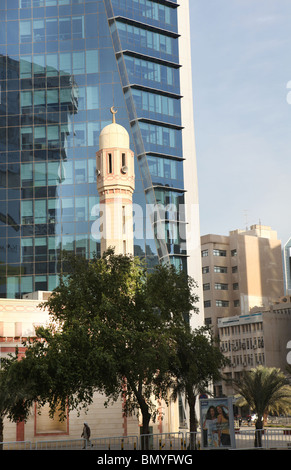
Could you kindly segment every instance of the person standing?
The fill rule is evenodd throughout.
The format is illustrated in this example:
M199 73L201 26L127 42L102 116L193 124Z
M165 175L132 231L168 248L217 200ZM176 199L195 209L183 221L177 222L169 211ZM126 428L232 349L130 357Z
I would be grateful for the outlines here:
M222 446L230 446L231 442L230 440L229 419L229 413L227 407L218 405L216 408L217 410L217 423L218 427L219 445Z
M209 448L218 447L218 440L217 419L217 412L214 406L210 406L206 414L205 419L203 424L203 428L204 446Z

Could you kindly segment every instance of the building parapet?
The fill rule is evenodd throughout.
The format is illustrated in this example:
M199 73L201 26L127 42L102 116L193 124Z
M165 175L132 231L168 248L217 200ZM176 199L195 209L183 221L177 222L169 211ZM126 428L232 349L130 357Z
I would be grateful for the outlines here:
M222 318L218 319L218 328L221 328L227 326L232 326L235 324L241 324L257 322L261 322L262 320L262 314L263 313L259 312L258 313L254 313L247 315L241 315Z

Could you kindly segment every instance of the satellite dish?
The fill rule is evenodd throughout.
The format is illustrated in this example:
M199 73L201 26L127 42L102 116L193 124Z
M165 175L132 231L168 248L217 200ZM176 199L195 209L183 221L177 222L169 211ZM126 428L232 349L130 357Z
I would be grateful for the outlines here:
M124 175L125 174L128 172L128 168L125 164L125 166L122 166L121 171Z

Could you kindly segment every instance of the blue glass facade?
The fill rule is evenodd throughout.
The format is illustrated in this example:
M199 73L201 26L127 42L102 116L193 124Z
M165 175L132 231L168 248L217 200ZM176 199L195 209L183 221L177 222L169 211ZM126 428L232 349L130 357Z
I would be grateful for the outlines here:
M175 1L125 0L0 0L0 297L17 298L28 292L53 289L58 283L59 256L62 248L89 257L100 250L100 242L91 232L91 227L96 218L96 206L99 202L96 183L95 160L100 130L111 121L110 108L113 104L118 110L117 121L127 129L131 137L131 148L135 151L136 185L133 201L144 209L136 218L135 255L146 257L149 264L168 260L186 268L186 253L180 238L183 233L184 217L178 206L184 202L182 137L180 99L177 12L178 5ZM173 204L177 211L156 214L152 224L155 238L149 234L146 207L147 203Z

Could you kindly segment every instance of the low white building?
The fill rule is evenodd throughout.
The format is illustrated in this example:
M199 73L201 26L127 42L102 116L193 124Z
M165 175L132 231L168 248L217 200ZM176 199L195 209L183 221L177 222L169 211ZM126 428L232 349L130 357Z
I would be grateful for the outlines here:
M230 378L238 378L243 370L249 370L260 365L279 368L284 372L287 365L288 344L291 339L291 297L284 297L269 307L264 309L257 307L253 308L249 314L222 318L218 319L218 331L221 351L230 361L230 366L225 367L224 374ZM220 388L217 392L227 395L231 394L231 388L221 383Z

